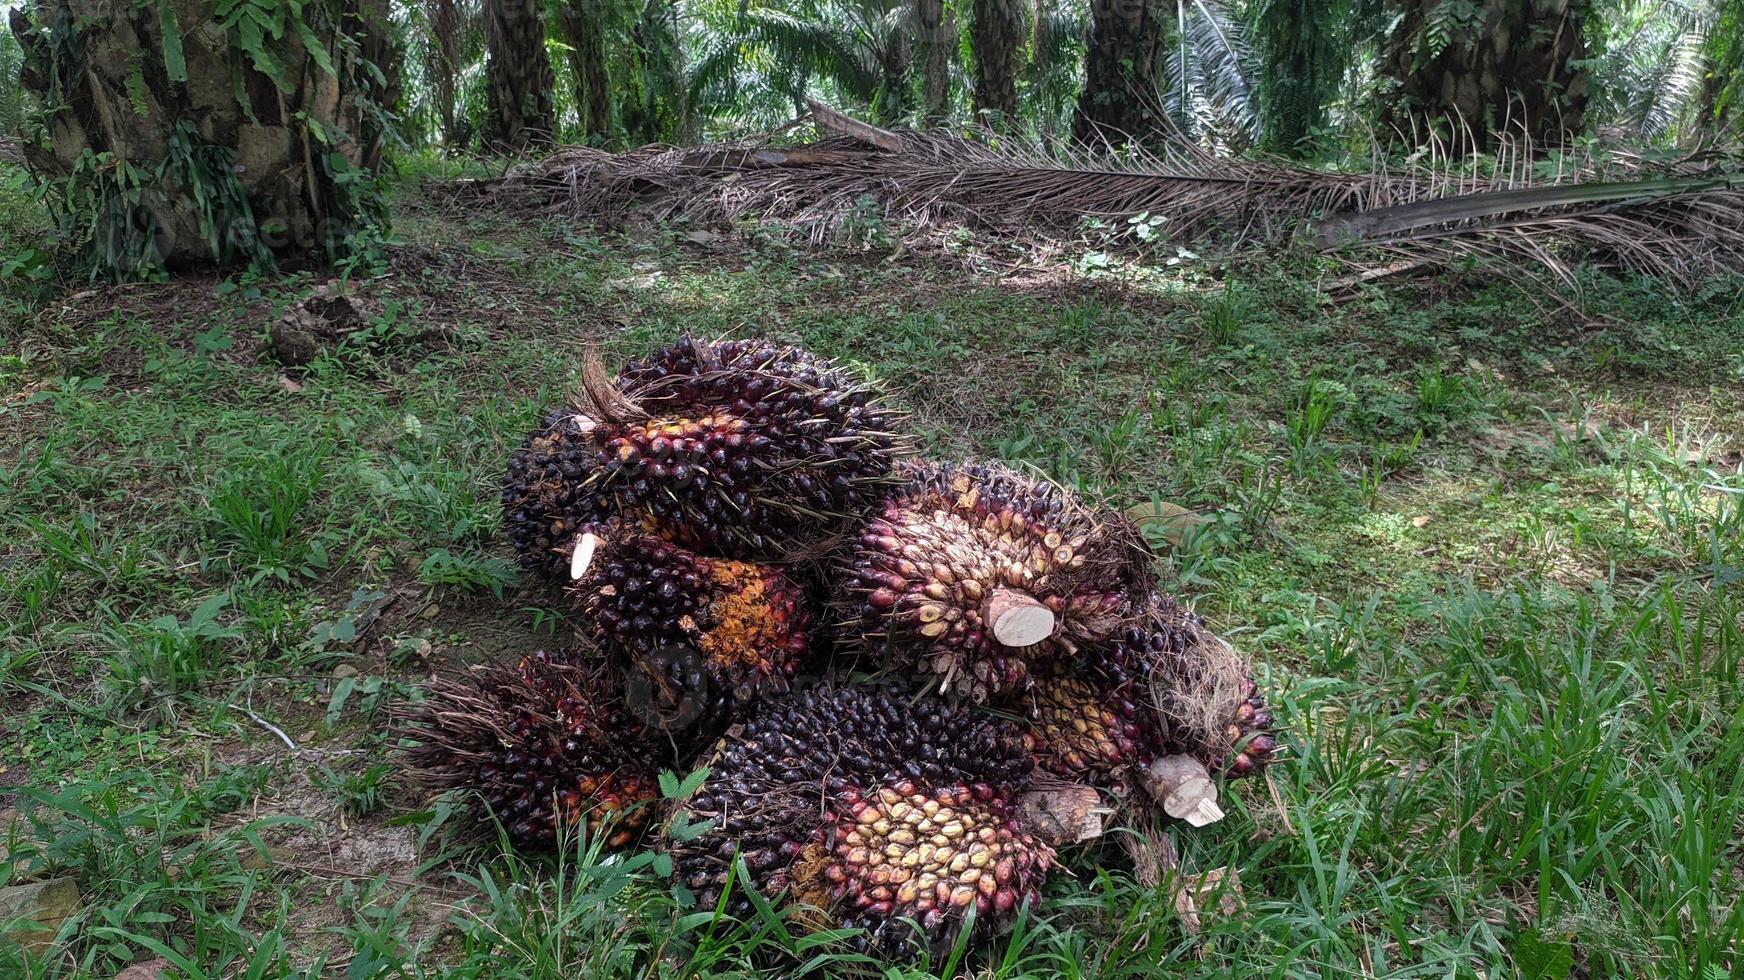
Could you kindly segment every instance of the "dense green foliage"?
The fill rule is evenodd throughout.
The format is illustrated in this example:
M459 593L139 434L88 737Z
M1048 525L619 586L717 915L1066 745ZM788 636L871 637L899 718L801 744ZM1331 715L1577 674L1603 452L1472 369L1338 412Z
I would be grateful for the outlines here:
M27 100L23 89L17 80L23 63L23 55L16 38L9 32L0 32L0 136L16 135L25 133Z
M1306 142L1318 136L1328 124L1330 110L1342 91L1347 75L1367 57L1372 58L1383 6L1373 0L1267 0L1254 4L1253 17L1261 67L1259 82L1262 129L1268 149L1287 155L1296 155Z
M1717 0L1712 26L1706 35L1704 52L1707 60L1707 72L1703 79L1701 108L1712 124L1724 125L1744 115L1744 0Z
M928 85L945 99L944 117L967 121L975 108L974 5L967 0L941 3L942 26L931 28L921 7L907 0L716 0L678 6L666 0L545 0L539 7L555 77L548 83L560 140L619 146L739 133L780 123L796 114L806 96L816 96L884 122L917 122L926 114ZM1384 35L1395 20L1377 0L1182 0L1160 5L1155 23L1168 50L1149 99L1165 108L1175 127L1209 145L1239 149L1257 142L1274 151L1299 155L1366 139L1392 97L1374 98ZM1738 0L1603 0L1582 5L1593 105L1585 130L1626 133L1634 142L1687 143L1715 133L1733 117L1744 70ZM486 136L489 85L484 0L394 0L389 10L405 56L397 63L403 87L394 116L400 137L411 146L475 147ZM1016 72L1018 121L1041 134L1061 133L1083 82L1090 5L1083 1L1002 3L986 11L1012 11L1022 35L1007 54ZM1471 42L1469 29L1485 17L1480 4L1422 2L1422 16L1408 14L1419 63ZM15 41L0 39L0 133L21 133L27 125ZM936 50L944 60L931 69L926 58Z
M1558 0L1555 16L1511 0L1417 0L1388 8L1377 0L1138 0L1130 4L951 0L348 0L230 0L210 10L186 0L141 0L128 17L70 18L64 0L7 0L14 35L0 39L0 134L24 135L62 221L62 246L95 275L138 279L193 263L370 263L385 232L375 186L381 163L421 152L517 154L558 141L614 148L742 135L787 123L814 97L883 124L988 122L1021 136L1155 139L1172 132L1217 153L1267 152L1365 166L1377 145L1407 152L1434 138L1483 152L1517 126L1541 144L1587 141L1682 149L1731 139L1744 72L1740 0ZM283 100L298 139L280 139L274 111L256 112L267 96ZM178 138L198 152L169 153Z
M1368 0L1183 0L1159 5L1154 23L1167 50L1148 98L1166 109L1176 128L1210 145L1239 148L1258 142L1281 152L1308 153L1358 135L1364 143L1384 104L1373 97L1382 42L1392 19L1384 3ZM895 0L712 0L680 8L678 69L687 98L668 115L660 133L619 118L610 135L616 143L742 132L791 119L804 95L813 95L878 120L918 122L924 114L928 36L918 6ZM1676 129L1663 121L1673 115L1693 121L1737 73L1723 25L1727 0L1672 4L1608 0L1590 5L1584 25L1599 103L1588 128L1625 127L1638 139L1670 142L1696 136L1695 128ZM1025 37L1015 49L1019 122L1044 134L1060 132L1062 112L1083 86L1090 4L1071 1L1017 5ZM646 98L645 72L635 63L641 36L635 28L651 8L629 0L599 0L607 24L606 65L615 104ZM949 43L948 116L969 121L977 105L973 45L976 5L962 0L943 5ZM1436 53L1468 42L1459 33L1464 20L1479 15L1471 3L1429 4L1424 51ZM1706 96L1699 82L1710 66L1716 82ZM988 3L982 12L1002 16L1010 5ZM580 114L569 105L564 117L580 126Z

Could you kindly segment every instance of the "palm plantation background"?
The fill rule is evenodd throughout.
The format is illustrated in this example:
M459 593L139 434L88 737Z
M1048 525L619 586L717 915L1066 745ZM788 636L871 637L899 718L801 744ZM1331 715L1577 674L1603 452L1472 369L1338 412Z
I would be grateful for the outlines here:
M1568 130L1672 145L1715 133L1736 113L1740 12L1737 0L1607 0L1542 4L1473 0L1388 3L1372 0L1216 2L1134 0L1101 5L1100 23L1085 1L862 3L580 0L526 4L431 0L383 8L404 48L399 134L411 146L462 150L489 145L492 91L533 94L523 111L555 139L604 145L701 138L783 122L810 92L848 108L867 108L878 121L965 120L992 111L999 122L1053 133L1068 129L1090 57L1125 46L1138 53L1129 70L1156 80L1155 99L1177 127L1196 136L1305 156L1338 148L1340 138L1368 140L1408 94L1411 112L1462 111L1471 125L1485 126L1472 98L1498 85L1511 86L1529 118L1558 103ZM21 55L16 37L0 37L0 133L23 134L28 102L17 76Z
M798 975L933 977L1734 977L1744 965L1744 278L1744 0L864 0L0 0L0 466L0 899L55 881L73 886L43 933L19 932L0 905L0 977L617 978ZM1193 833L1165 823L1183 874L1222 876L1239 902L1183 912L1179 891L1143 881L1114 834L1093 845L1099 873L1054 878L1037 912L966 960L879 963L777 911L734 922L689 906L651 853L517 854L406 783L385 706L420 694L435 670L570 643L573 610L520 575L500 527L504 460L543 414L574 394L584 350L638 358L684 332L793 342L888 380L930 455L1003 460L1145 518L1162 582L1257 662L1284 750L1266 778L1228 787L1226 820ZM295 358L286 329L315 326Z
M48 0L10 4L13 32L0 37L0 133L56 144L38 168L61 179L50 193L76 225L114 223L101 203L156 187L167 145L186 156L240 154L251 172L303 167L313 188L267 187L245 176L242 191L259 211L263 196L296 222L296 210L359 212L368 196L346 190L376 171L385 149L403 162L422 153L506 155L557 142L619 149L654 142L693 143L768 129L801 114L810 96L882 125L971 124L1047 140L1188 141L1225 155L1256 151L1340 165L1369 165L1376 153L1404 155L1432 142L1454 152L1493 150L1499 140L1526 139L1541 151L1585 141L1636 148L1687 149L1724 137L1738 117L1744 49L1740 0L1404 0L1144 0L765 2L761 0L487 0L224 0L216 5L167 0L118 8ZM261 119L255 101L288 102L291 119ZM249 126L283 127L296 139L246 139ZM191 112L229 122L175 134ZM205 197L224 198L228 181L213 171ZM183 184L207 171L190 161ZM329 76L338 91L327 93L314 74ZM228 72L238 81L201 85Z

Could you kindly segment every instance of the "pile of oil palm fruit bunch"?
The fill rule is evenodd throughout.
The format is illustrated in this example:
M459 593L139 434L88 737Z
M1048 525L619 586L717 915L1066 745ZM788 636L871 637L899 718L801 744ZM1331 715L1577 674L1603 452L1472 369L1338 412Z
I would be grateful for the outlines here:
M502 490L505 531L522 564L579 626L568 648L443 673L397 713L409 770L432 790L463 790L518 848L554 849L582 834L609 847L658 847L671 853L674 882L704 907L750 916L753 891L810 927L851 929L861 950L893 959L994 935L1023 909L1043 903L1049 875L1069 872L1085 831L1047 806L1067 784L1137 827L1179 818L1196 827L1217 819L1216 784L1262 771L1279 748L1250 664L1157 585L1150 550L1127 517L1038 477L996 463L924 461L882 388L848 368L793 347L756 339L710 341L687 337L612 374L591 357L572 402L548 414L509 459ZM707 771L683 798L665 798L658 776Z

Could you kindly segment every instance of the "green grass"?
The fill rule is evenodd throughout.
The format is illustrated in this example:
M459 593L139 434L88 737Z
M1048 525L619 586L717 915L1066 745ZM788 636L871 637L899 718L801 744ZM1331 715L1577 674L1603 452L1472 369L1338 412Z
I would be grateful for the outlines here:
M1289 746L1272 782L1235 786L1228 821L1176 836L1186 870L1238 869L1245 909L1193 935L1105 841L1105 874L1056 879L1045 909L980 956L889 970L888 976L1732 976L1743 970L1744 661L1744 312L1735 283L1694 298L1594 277L1584 285L1591 319L1555 312L1515 288L1460 282L1371 291L1341 307L1318 299L1310 267L1291 261L1225 275L1120 266L975 274L958 261L796 250L763 233L704 251L669 233L606 237L406 204L400 234L426 251L363 290L378 307L369 335L287 378L266 353L267 326L315 280L188 281L55 299L15 294L0 369L0 765L28 767L0 883L42 873L76 876L87 901L43 955L0 944L0 976L110 976L130 960L163 955L189 976L751 976L763 967L880 973L773 913L736 925L679 906L654 855L609 858L583 842L557 860L528 860L450 833L459 821L402 786L390 768L381 706L427 677L430 665L560 642L570 629L545 595L525 588L497 535L493 488L508 450L573 383L585 343L628 357L686 331L765 333L863 364L896 387L932 451L1021 461L1121 506L1161 499L1203 518L1165 550L1166 581L1260 662Z

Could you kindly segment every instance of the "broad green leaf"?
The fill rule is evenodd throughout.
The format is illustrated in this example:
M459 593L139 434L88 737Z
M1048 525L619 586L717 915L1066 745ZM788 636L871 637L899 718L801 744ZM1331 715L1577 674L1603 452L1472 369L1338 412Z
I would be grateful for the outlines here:
M299 17L294 20L295 27L309 56L323 72L330 76L336 76L336 70L325 46L305 20Z
M710 768L704 767L689 774L678 787L676 796L680 798L686 798L694 794L699 787L705 782L710 773Z
M1516 967L1519 976L1528 980L1566 980L1574 969L1573 949L1568 937L1556 936L1543 937L1534 931L1527 931L1518 936L1513 952Z
M188 78L180 28L173 5L169 0L160 0L160 25L166 74L172 82L187 82Z
M336 684L330 699L326 715L327 724L330 726L336 723L342 712L346 701L353 692L356 686L356 677L347 677L342 679Z
M192 613L189 620L189 626L198 626L213 621L221 610L227 606L230 600L229 592L220 592L203 601Z

